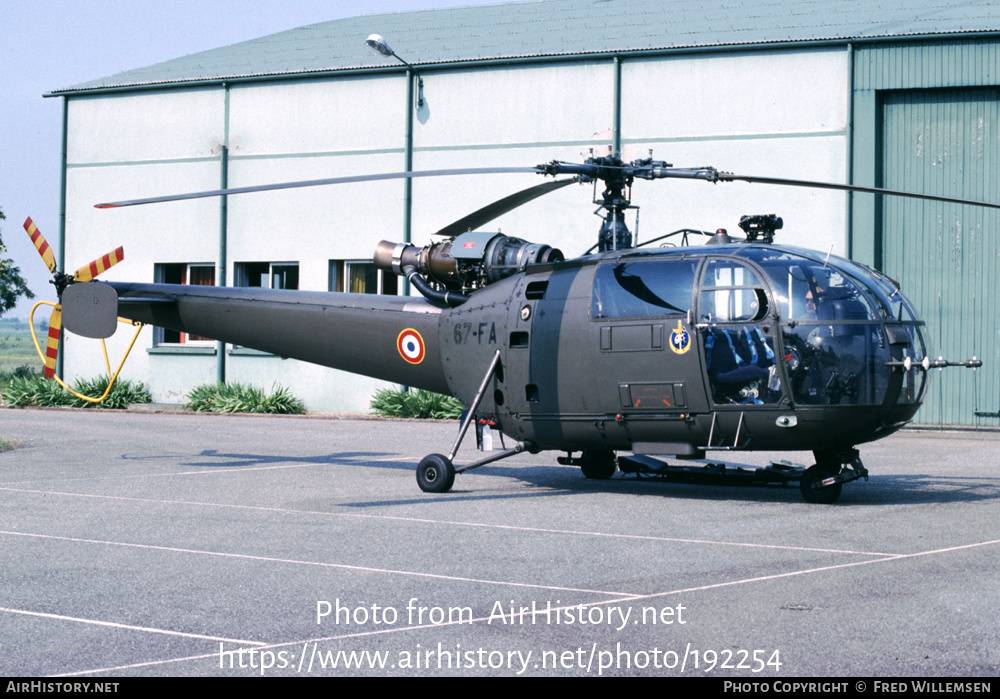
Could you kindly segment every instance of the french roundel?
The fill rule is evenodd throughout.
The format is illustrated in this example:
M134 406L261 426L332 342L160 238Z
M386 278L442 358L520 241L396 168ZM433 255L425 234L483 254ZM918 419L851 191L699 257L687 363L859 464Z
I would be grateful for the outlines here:
M425 356L425 347L423 339L419 333L413 329L406 329L400 333L397 339L397 348L401 357L406 361L412 364L418 364L422 362Z

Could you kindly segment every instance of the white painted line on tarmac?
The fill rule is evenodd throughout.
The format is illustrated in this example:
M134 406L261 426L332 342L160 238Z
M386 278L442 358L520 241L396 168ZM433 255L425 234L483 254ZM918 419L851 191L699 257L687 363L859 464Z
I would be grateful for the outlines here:
M0 530L0 535L16 536L95 545L111 546L217 557L249 561L279 563L330 568L362 572L425 578L469 583L554 591L623 596L628 599L639 597L637 594L615 591L586 589L498 580L481 579L420 572L325 562L262 556L136 543L87 539L82 538Z
M0 612L30 616L63 621L68 621L132 631L159 634L204 640L226 642L256 646L265 646L264 642L235 639L176 631L164 629L131 625L113 622L82 618L63 615L0 607Z
M621 539L690 544L755 548L854 555L875 556L879 558L900 556L904 554L795 546L726 541L630 534L611 532L600 532L577 530L566 530L487 523L468 522L385 515L370 515L347 513L332 513L341 516L366 517L376 519L393 520L444 525L460 526L552 534L601 537Z
M138 498L131 497L16 488L0 488L0 491L72 497L103 499L150 504L194 506L292 514L408 522L424 524L470 527L489 529L576 536L600 537L629 540L766 549L881 557L892 557L907 555L898 553L821 548L785 545L699 539L578 530L566 530L475 522L469 522L388 515L377 515L341 512L327 512L260 506L190 501Z

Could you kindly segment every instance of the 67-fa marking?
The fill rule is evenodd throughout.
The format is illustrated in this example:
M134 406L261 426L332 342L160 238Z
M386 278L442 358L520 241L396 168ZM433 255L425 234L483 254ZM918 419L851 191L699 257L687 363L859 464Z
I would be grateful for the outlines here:
M485 335L487 344L496 344L497 340L495 325L493 322L482 322L475 324L468 322L456 323L454 331L454 340L456 345L463 344L468 344L470 336L476 338L478 344L482 344Z

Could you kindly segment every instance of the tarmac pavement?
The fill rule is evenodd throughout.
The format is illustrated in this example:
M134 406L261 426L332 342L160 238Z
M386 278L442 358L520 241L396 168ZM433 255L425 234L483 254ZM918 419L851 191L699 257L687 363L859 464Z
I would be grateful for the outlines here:
M108 677L113 676L428 676L725 676L760 683L795 677L996 676L1000 667L1000 574L1000 432L909 430L859 449L872 479L848 484L834 505L806 504L795 485L761 487L672 484L620 476L597 482L555 462L556 453L525 454L461 475L449 494L423 494L414 481L415 464L428 452L448 453L458 429L455 422L138 413L108 411L0 409L0 434L18 447L0 455L0 676ZM810 454L733 453L727 464L763 465L773 458L811 464ZM479 456L470 437L455 461L466 464Z

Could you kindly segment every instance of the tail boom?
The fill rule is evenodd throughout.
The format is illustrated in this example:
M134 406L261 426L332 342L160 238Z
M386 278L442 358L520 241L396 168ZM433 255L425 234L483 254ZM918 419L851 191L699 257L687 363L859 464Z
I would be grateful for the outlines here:
M440 357L439 344L440 309L421 299L373 295L184 285L119 283L108 283L118 294L118 315L128 319L325 366L442 393L449 393Z

